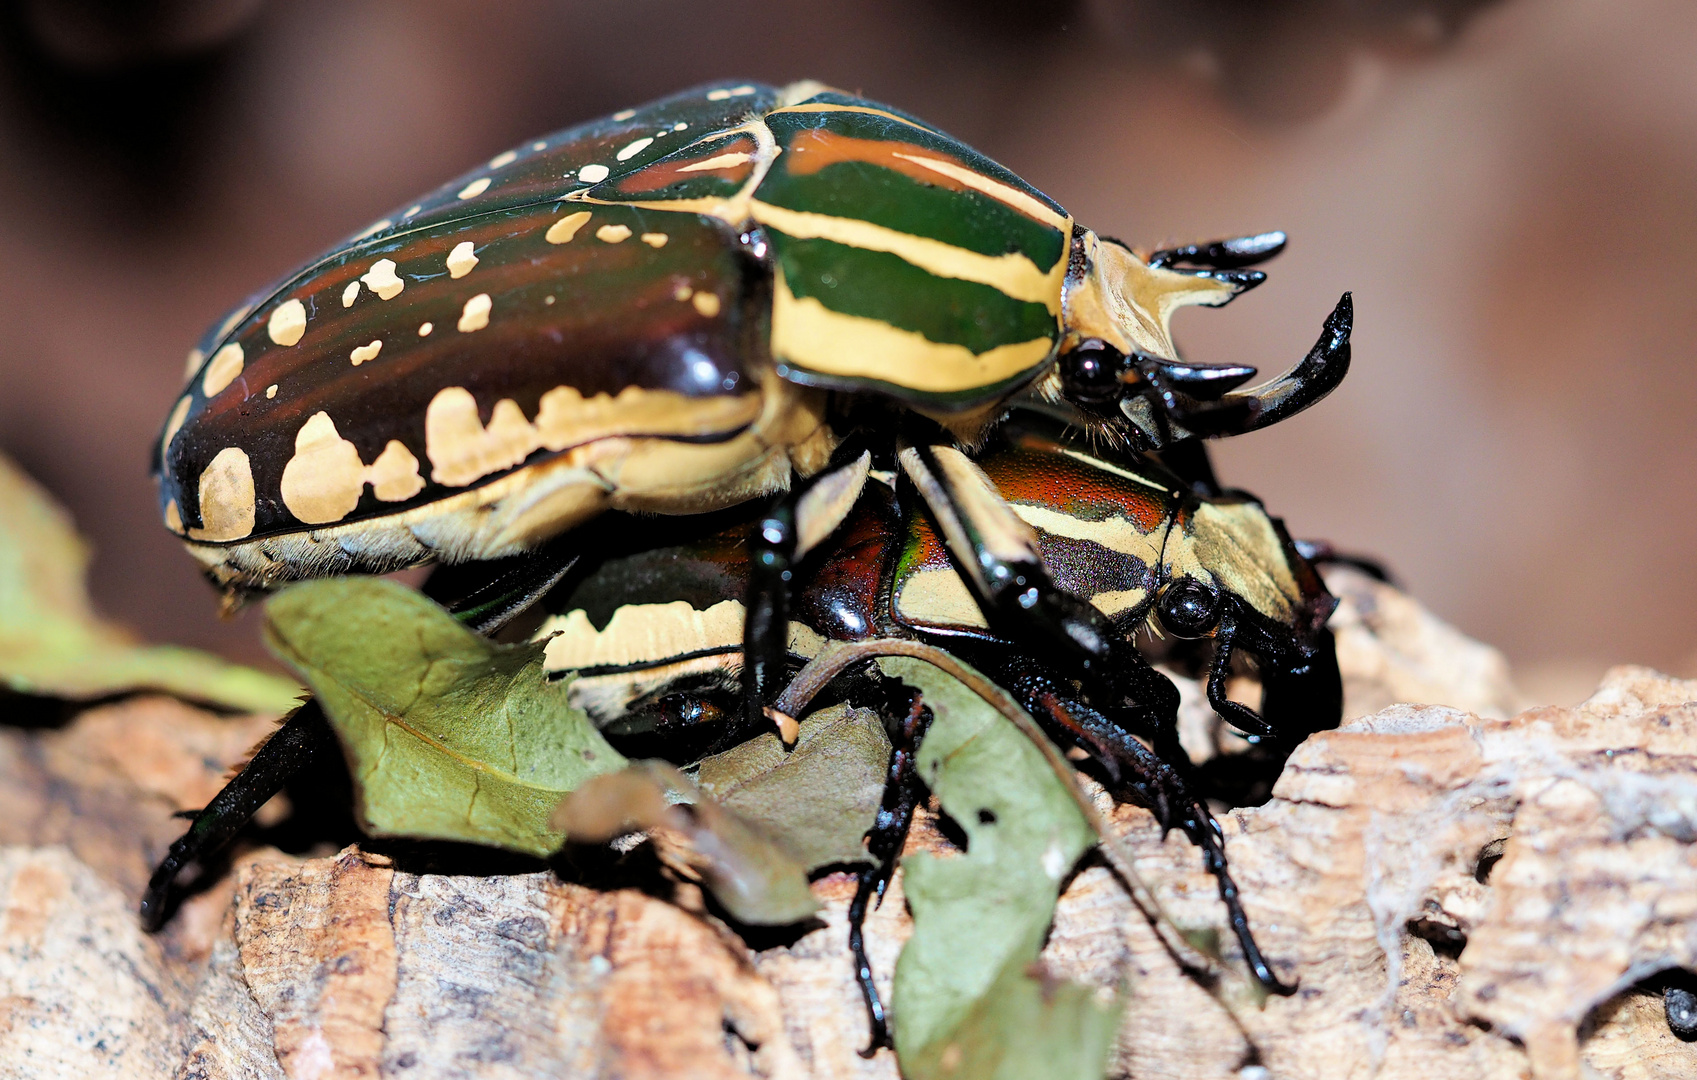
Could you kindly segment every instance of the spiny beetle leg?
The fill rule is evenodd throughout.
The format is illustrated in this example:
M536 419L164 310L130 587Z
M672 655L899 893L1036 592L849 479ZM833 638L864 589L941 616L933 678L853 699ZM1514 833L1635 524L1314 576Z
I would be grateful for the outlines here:
M169 913L171 889L179 872L190 863L202 860L222 850L268 800L277 794L289 780L320 754L335 750L335 737L317 701L309 699L255 750L250 760L195 817L189 829L172 845L151 876L140 903L139 914L144 929L150 932L160 929Z
M1035 531L1015 513L980 468L956 448L938 443L903 444L898 453L900 468L932 512L951 553L987 616L1004 632L1034 650L1109 686L1115 683L1110 661L1116 636L1110 623L1091 605L1056 586L1045 569Z
M143 928L157 931L167 919L175 877L190 863L203 861L225 848L263 805L322 754L335 751L337 741L317 700L309 698L258 748L242 768L195 817L188 830L173 843L150 877L138 909ZM434 573L424 591L476 633L493 634L557 583L578 560L557 541L533 553L498 562L451 568L440 582Z
M856 974L869 1013L869 1045L859 1052L863 1058L871 1058L880 1047L891 1046L885 1008L878 993L864 945L864 922L869 906L880 906L897 860L905 844L918 802L924 797L924 786L917 773L916 754L934 716L916 692L911 692L903 719L890 726L892 749L880 808L867 838L868 853L874 861L859 872L856 892L849 909L849 942Z
M1278 734L1256 711L1229 698L1227 691L1231 657L1234 650L1236 626L1234 617L1228 614L1221 618L1215 638L1216 646L1214 658L1210 666L1206 687L1207 698L1212 708L1226 721L1247 734L1252 744L1276 739Z
M1396 578L1382 562L1372 557L1352 554L1338 551L1329 541L1297 540L1294 544L1299 554L1310 563L1316 566L1331 565L1348 566L1384 583L1397 586Z
M1161 719L1151 720L1148 709L1111 709L1112 718L1067 693L1051 672L1017 658L1003 666L1004 683L1039 722L1066 737L1081 730L1090 733L1089 739L1073 741L1096 759L1104 770L1121 777L1117 792L1150 809L1164 829L1178 827L1202 853L1204 868L1214 877L1233 932L1256 979L1271 993L1290 994L1295 988L1279 980L1253 937L1234 879L1229 874L1221 829L1192 785L1190 761L1177 741L1176 725ZM1145 732L1155 748L1146 747L1132 732ZM1102 751L1114 756L1112 763L1096 756Z
M787 671L790 587L796 563L842 521L858 498L872 461L861 432L854 432L841 443L825 469L776 498L757 524L751 541L744 635L744 730L754 733L765 724L765 709L780 691Z

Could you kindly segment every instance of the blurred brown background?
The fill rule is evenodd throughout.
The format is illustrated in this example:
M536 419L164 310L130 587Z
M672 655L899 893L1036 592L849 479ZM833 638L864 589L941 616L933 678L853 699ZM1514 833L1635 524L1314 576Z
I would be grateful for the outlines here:
M1690 482L1697 459L1697 308L1688 292L1697 264L1697 8L1684 0L1261 0L744 2L740 3L360 0L6 0L0 9L0 446L63 498L98 548L92 587L101 606L147 635L258 657L253 617L219 623L214 596L159 522L145 462L195 337L248 292L421 191L520 140L712 78L821 79L915 111L1016 169L1099 231L1145 245L1282 227L1293 239L1265 287L1226 311L1185 313L1177 327L1192 358L1282 367L1303 354L1340 291L1356 292L1355 367L1340 392L1301 419L1219 447L1223 477L1260 494L1299 533L1382 555L1439 614L1506 650L1531 688L1558 700L1610 662L1637 661L1688 674L1697 666L1697 509Z

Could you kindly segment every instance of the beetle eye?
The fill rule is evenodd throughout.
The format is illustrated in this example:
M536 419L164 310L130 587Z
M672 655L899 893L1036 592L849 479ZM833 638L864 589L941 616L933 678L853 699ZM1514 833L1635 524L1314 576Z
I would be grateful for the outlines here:
M1188 639L1204 637L1218 623L1220 598L1216 591L1197 579L1186 576L1171 582L1162 588L1158 596L1155 609L1163 628L1175 637Z
M1126 368L1127 361L1125 356L1099 340L1092 339L1083 342L1075 349L1059 357L1059 370L1066 399L1081 405L1096 406L1118 402L1123 392L1121 377Z

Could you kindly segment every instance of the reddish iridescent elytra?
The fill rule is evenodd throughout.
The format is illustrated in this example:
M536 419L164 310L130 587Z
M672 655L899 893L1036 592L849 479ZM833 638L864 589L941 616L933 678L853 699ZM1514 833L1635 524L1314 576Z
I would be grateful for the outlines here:
M865 395L934 416L970 442L1015 394L1052 400L1069 392L1055 359L1077 352L1163 358L1180 392L1165 399L1174 411L1202 384L1177 363L1166 324L1178 305L1223 303L1259 278L1248 272L1173 269L1170 251L1148 260L1079 226L1051 199L973 149L894 109L810 84L777 88L726 84L699 89L525 144L350 239L234 312L191 356L189 381L157 445L164 519L221 583L255 587L318 574L499 557L526 549L608 508L690 515L739 503L820 468L834 445L826 391ZM1228 253L1218 265L1241 265L1277 250L1282 234ZM1141 403L1123 421L1157 430Z

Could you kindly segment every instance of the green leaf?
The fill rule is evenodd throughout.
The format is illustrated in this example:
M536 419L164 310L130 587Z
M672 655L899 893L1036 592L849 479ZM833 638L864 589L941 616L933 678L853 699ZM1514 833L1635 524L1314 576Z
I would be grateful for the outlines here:
M89 551L62 508L12 463L0 456L0 688L23 694L83 700L139 691L157 691L241 711L282 712L294 706L301 690L290 681L183 647L143 645L96 615L84 587Z
M955 679L921 660L887 657L878 661L886 673L921 691L935 718L918 754L918 767L943 808L968 835L968 851L958 856L913 855L904 862L904 890L916 927L896 965L893 994L894 1035L902 1072L908 1080L1008 1080L1036 1076L1100 1080L1121 1012L1116 1002L1080 985L1048 983L1030 974L1050 922L1061 882L1096 838L1072 796L1038 748L992 706Z
M662 859L686 876L699 879L737 921L753 925L789 925L813 914L819 906L808 885L805 867L758 826L706 796L677 769L665 762L643 761L620 772L594 778L564 798L550 823L574 839L598 844L637 829L648 830Z
M863 838L874 822L881 800L892 746L881 722L873 711L840 705L818 711L802 720L795 748L786 751L776 734L768 733L701 761L696 779L705 793L782 843L810 871L829 865L868 861Z
M265 604L267 646L309 683L339 736L356 785L356 809L363 827L372 835L467 841L543 856L557 850L564 837L547 822L562 796L593 776L623 768L626 760L609 746L582 711L567 704L566 683L548 681L542 667L543 644L498 645L470 631L432 601L394 582L351 576L289 587Z

